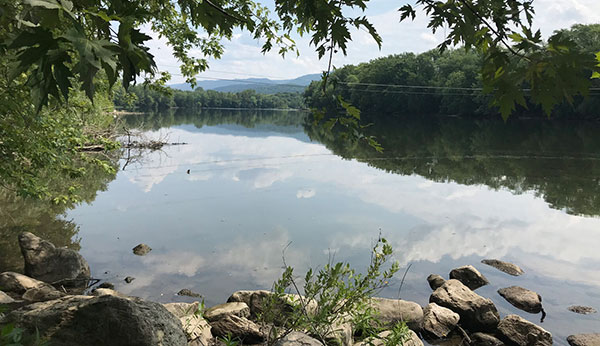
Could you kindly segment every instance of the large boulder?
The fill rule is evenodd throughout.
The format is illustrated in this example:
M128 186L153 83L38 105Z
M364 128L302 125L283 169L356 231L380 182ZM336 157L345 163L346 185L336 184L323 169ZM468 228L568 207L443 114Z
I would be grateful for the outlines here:
M472 331L490 331L495 329L500 320L498 312L494 304L490 299L484 298L471 290L458 280L451 279L446 281L441 287L434 291L430 297L430 302L434 303L447 308L459 314L460 316L461 325L465 328Z
M422 310L424 315L423 326L424 331L438 338L444 338L455 328L459 321L460 317L458 314L449 309L440 306L435 303L431 303Z
M430 274L427 278L428 283L432 290L435 290L443 285L446 280L441 276L437 274Z
M97 345L130 346L184 345L188 342L178 319L169 312L160 304L143 300L138 298L127 298L107 295L102 297L80 296L69 296L49 301L31 304L10 312L3 319L0 323L13 323L22 328L33 331L37 329L43 338L48 338L52 346L70 346L74 345L87 346Z
M524 272L520 267L512 263L502 261L495 259L485 259L480 262L482 263L491 266L501 271L510 275L517 276L521 276Z
M241 317L246 317L246 318L250 316L250 310L247 304L243 302L230 302L214 306L210 308L204 312L204 317L209 321L215 321L220 319L228 315L235 315Z
M240 340L244 344L254 344L263 342L266 338L266 333L262 331L259 325L243 317L232 315L228 315L223 318L211 323L212 327L212 334L218 337L229 337Z
M258 291L248 290L241 290L235 292L228 298L227 302L243 302L247 304L249 307L251 304L251 298L253 294ZM264 291L267 292L269 291Z
M489 284L488 279L480 273L477 269L470 265L466 265L458 268L453 269L449 274L449 279L455 279L461 281L465 285L472 290L474 290L485 285Z
M553 342L551 333L517 315L507 315L498 325L498 330L507 338L519 346L551 346Z
M200 306L199 302L189 303L172 303L164 304L164 307L176 317L180 320L181 325L189 341L205 346L208 345L213 336L211 332L211 328L207 321L201 316L199 308Z
M65 248L57 248L51 243L40 238L29 232L25 232L20 234L18 238L25 264L24 270L25 274L33 278L55 285L62 285L66 287L86 287L90 278L90 271L88 263L80 254L73 250Z
M392 327L399 322L405 322L410 329L419 331L422 327L423 319L423 310L420 305L414 302L398 299L376 298L371 298L368 304L377 311L379 319L388 327Z
M530 313L538 313L542 311L542 300L541 296L537 293L533 291L517 286L512 286L505 288L498 289L498 293L514 306L520 309Z
M314 338L311 337L301 332L293 331L275 342L274 346L323 346L323 343Z
M43 282L29 277L25 275L13 272L5 272L0 274L0 286L5 292L9 292L21 295L30 289L46 287L47 288L51 288L53 287Z
M568 342L570 346L596 346L600 345L600 333L596 333L592 334L585 334L571 335L567 338L567 342Z
M29 288L22 296L22 299L28 302L40 302L44 301L53 300L65 296L66 294L62 292L57 290L54 287L43 286L39 287Z
M0 304L10 304L15 302L15 300L11 297L2 291L0 291Z

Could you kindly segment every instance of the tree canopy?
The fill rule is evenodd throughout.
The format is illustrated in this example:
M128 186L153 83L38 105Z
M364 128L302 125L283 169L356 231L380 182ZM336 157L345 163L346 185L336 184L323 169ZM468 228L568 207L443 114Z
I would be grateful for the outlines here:
M381 37L365 15L347 16L351 9L367 10L369 0L275 0L273 13L263 4L250 0L155 0L113 1L89 0L80 1L60 0L5 0L2 9L0 50L14 57L14 75L25 73L38 109L47 104L50 97L67 100L70 88L79 87L92 99L95 91L94 79L101 70L112 86L120 77L126 88L142 75L163 84L169 76L159 71L146 43L151 38L141 30L150 29L166 39L181 63L181 72L193 84L195 74L207 68L207 57L220 57L223 53L222 39L230 38L235 29L244 29L263 42L263 53L276 48L281 55L297 51L291 33L311 36L311 42L320 57L330 57L338 50L345 54L350 41L352 28L363 28L381 46ZM590 77L599 77L600 52L595 55L578 49L576 38L557 32L544 41L540 32L533 30L533 0L418 0L415 4L421 7L429 18L429 27L434 31L449 27L444 42L438 47L442 50L459 45L475 49L485 56L481 73L485 91L493 94L493 101L505 118L519 104L525 106L525 94L530 95L532 102L541 105L547 113L564 100L571 101L575 95L586 95L590 87ZM401 7L398 19L406 20L417 16L415 8L408 4ZM191 52L199 49L203 56L195 57Z

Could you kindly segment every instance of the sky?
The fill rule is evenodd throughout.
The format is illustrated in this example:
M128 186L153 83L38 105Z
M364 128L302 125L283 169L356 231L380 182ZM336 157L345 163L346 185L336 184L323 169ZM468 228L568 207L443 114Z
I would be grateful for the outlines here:
M248 33L237 32L230 41L225 41L225 52L220 60L211 59L209 70L199 75L197 79L231 79L252 78L289 79L312 73L320 73L327 68L327 59L319 60L313 47L309 45L310 37L295 37L300 53L299 57L290 55L283 58L274 51L264 55L260 52L262 41L253 39ZM353 31L346 57L339 53L334 56L333 65L339 67L348 64L356 64L392 54L411 52L419 53L435 48L442 40L444 33L440 32L434 35L427 28L427 19L422 13L413 21L399 23L398 2L391 0L379 0L371 2L365 14L372 22L384 40L381 51L366 32L358 30ZM549 36L554 30L567 28L576 23L591 24L600 22L600 0L534 0L534 7L536 11L534 27L540 29L545 37ZM172 55L172 51L163 39L159 39L155 33L148 33L154 38L149 44L160 71L168 71L173 75L170 83L180 83L185 80L179 75L178 62ZM201 56L197 50L191 53L197 57Z

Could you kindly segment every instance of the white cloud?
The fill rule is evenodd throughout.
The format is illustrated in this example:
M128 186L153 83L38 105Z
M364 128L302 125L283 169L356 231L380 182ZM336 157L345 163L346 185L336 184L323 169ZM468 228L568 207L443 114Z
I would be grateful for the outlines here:
M314 189L301 189L297 191L296 196L299 199L303 199L301 198L308 199L314 197L316 194L316 190Z

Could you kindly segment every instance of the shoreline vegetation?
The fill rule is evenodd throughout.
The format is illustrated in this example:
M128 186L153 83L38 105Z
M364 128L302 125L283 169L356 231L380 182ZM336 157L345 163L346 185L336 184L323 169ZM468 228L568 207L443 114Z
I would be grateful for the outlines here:
M19 235L19 243L25 262L25 275L13 272L0 273L0 342L15 345L132 345L160 345L263 345L296 346L317 345L360 346L423 346L423 340L429 343L449 342L458 345L530 345L549 346L553 344L552 335L541 327L515 314L510 314L501 319L493 301L474 292L490 282L474 267L469 265L453 269L448 280L432 273L427 279L432 290L429 304L424 307L411 301L374 297L377 293L399 269L396 263L387 263L393 250L382 237L374 246L371 262L365 273L357 273L345 263L330 263L314 274L310 269L301 285L290 266L286 268L271 290L235 291L226 302L206 309L202 300L191 303L178 302L162 304L124 295L116 291L111 283L91 279L91 271L85 259L74 250L57 247L31 233L26 232ZM540 295L525 288L512 286L498 290L498 294L515 307L530 314L541 314L541 323L545 316ZM481 261L511 276L527 275L516 264L490 259ZM567 337L569 345L597 345L600 334L580 334ZM132 250L137 256L151 256L151 248L141 243ZM592 308L586 313L597 313Z

